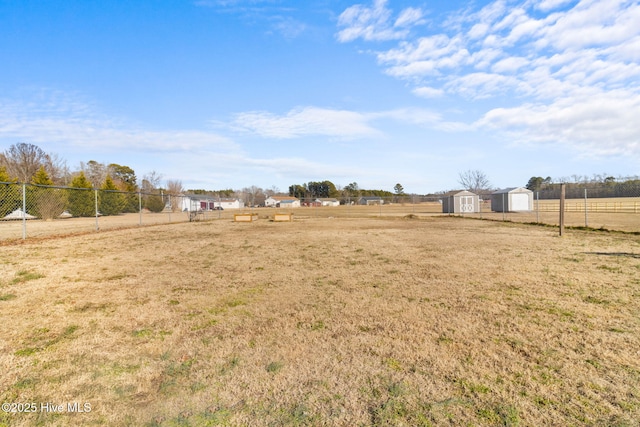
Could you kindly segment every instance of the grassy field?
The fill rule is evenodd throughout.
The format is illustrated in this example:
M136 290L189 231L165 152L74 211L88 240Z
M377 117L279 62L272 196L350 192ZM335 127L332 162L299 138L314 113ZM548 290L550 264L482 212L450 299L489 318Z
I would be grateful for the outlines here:
M635 426L640 418L640 235L572 230L560 239L553 228L448 217L402 218L307 218L279 224L263 220L240 224L225 220L155 226L20 242L0 247L0 403L35 404L35 413L0 412L0 425L23 426L129 425L134 426L276 425L389 426L494 425L498 426L583 425ZM83 410L71 413L68 405Z
M172 212L154 213L144 212L98 217L73 218L50 220L29 220L24 223L20 220L0 220L0 243L21 240L25 231L27 238L70 235L75 234L134 227L141 225L154 225L185 222L189 222L190 216L188 212ZM412 204L397 203L371 206L345 205L334 207L305 207L290 209L252 208L202 212L196 216L196 220L232 220L235 213L250 212L258 214L262 219L272 219L275 212L289 212L299 219L322 218L400 218L411 214L421 218L443 215L441 203L435 201ZM611 230L631 232L640 232L640 198L614 198L610 199L591 199L587 205L588 210L586 216L584 210L584 200L568 199L566 206L566 226L600 228ZM487 201L481 204L481 213L463 214L468 217L503 221L539 223L551 225L559 225L559 200L540 200L535 202L534 212L491 212L491 202Z

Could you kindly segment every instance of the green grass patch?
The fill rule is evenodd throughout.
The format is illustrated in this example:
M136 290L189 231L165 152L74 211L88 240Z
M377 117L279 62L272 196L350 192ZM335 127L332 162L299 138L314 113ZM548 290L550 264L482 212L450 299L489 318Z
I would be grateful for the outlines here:
M33 280L36 280L45 277L44 275L38 273L26 271L27 270L22 270L17 273L15 278L9 283L12 285L22 283Z
M26 341L27 346L13 353L18 356L30 356L56 344L63 340L70 339L79 328L77 325L70 325L63 330L60 334L51 336L49 328L41 328L34 330L34 333L32 337Z
M266 371L270 373L276 373L282 369L284 365L283 363L278 361L273 361L275 362L270 362L266 367Z
M142 328L144 329L139 329L132 331L132 336L136 337L137 338L148 338L153 336L154 334L152 330L147 328Z
M610 303L609 301L595 296L590 295L583 298L584 302L595 304L607 305Z

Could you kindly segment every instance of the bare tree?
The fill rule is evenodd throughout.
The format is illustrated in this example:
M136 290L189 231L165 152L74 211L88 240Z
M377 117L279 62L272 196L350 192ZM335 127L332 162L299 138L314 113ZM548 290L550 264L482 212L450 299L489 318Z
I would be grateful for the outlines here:
M486 193L491 191L491 184L488 178L485 173L479 170L467 170L467 171L460 173L458 182L464 187L464 189L472 192L476 194L481 194Z
M280 191L278 187L274 185L273 185L268 189L267 189L264 191L266 199L267 198L273 196L279 193Z
M166 192L169 197L171 209L174 212L181 210L181 204L178 199L184 192L184 188L182 184L182 181L178 180L166 180Z
M92 184L93 188L100 188L104 182L106 178L109 173L109 169L107 165L103 163L98 162L94 160L91 160L86 163L82 162L80 164L80 168L85 175L88 181Z
M52 181L56 185L68 186L72 178L71 173L66 160L62 158L56 153L49 153L49 165L44 167L48 172Z
M5 166L8 174L15 177L21 182L29 182L41 166L45 166L45 168L50 164L51 160L50 156L38 146L26 143L18 143L10 146L0 158L1 166Z
M253 185L242 189L242 193L246 194L246 201L250 206L263 205L266 198L265 192L262 188Z
M143 192L150 192L159 188L162 177L162 175L154 170L143 176L142 183L141 187Z

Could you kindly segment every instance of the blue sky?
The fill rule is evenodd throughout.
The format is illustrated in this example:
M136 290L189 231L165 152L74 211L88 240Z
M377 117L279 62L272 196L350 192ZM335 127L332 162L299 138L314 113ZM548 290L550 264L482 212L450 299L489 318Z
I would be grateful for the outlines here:
M328 179L340 187L355 181L362 188L391 190L399 181L409 193L425 193L457 188L460 171L483 170L495 187L524 186L532 175L556 178L605 174L616 176L640 175L640 5L638 1L444 1L368 0L364 1L214 0L60 1L0 0L0 150L18 142L32 143L67 160L71 170L90 160L128 165L141 177L154 169L166 179L180 179L186 188L237 189L253 185L285 191L292 184Z

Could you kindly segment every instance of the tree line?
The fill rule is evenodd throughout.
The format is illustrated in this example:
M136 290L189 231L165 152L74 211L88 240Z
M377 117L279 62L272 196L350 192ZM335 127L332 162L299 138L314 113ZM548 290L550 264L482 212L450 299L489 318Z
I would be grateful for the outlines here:
M530 190L538 193L539 199L556 199L560 197L561 184L565 184L565 196L568 198L581 198L585 196L586 189L588 198L636 197L640 196L640 177L622 177L616 178L610 175L604 174L590 177L583 177L576 175L570 178L562 178L554 180L550 177L543 178L538 176L531 177L526 186Z
M138 211L142 201L142 208L155 212L161 212L166 206L164 195L178 195L184 191L181 182L177 180L166 181L166 188L160 187L161 175L155 171L145 174L139 184L135 171L131 167L114 163L106 164L91 160L85 163L81 162L78 170L72 172L64 160L55 154L46 152L36 145L18 142L0 154L0 182L9 183L31 183L25 196L31 214L44 219L55 218L65 211L74 216L95 216L95 195L87 189L100 189L98 204L100 215L111 215ZM0 209L0 218L13 211L22 207L22 202L15 192L19 192L18 187L0 183L3 199ZM45 188L58 185L65 188ZM135 193L145 194L141 199ZM175 210L180 206L171 206Z
M311 181L307 183L299 184L294 184L289 187L289 196L302 199L321 198L343 198L341 199L373 196L378 197L391 197L395 195L404 195L403 188L399 183L394 187L396 193L384 190L378 190L362 189L358 186L357 182L353 182L343 187L337 186L328 179L323 181Z

